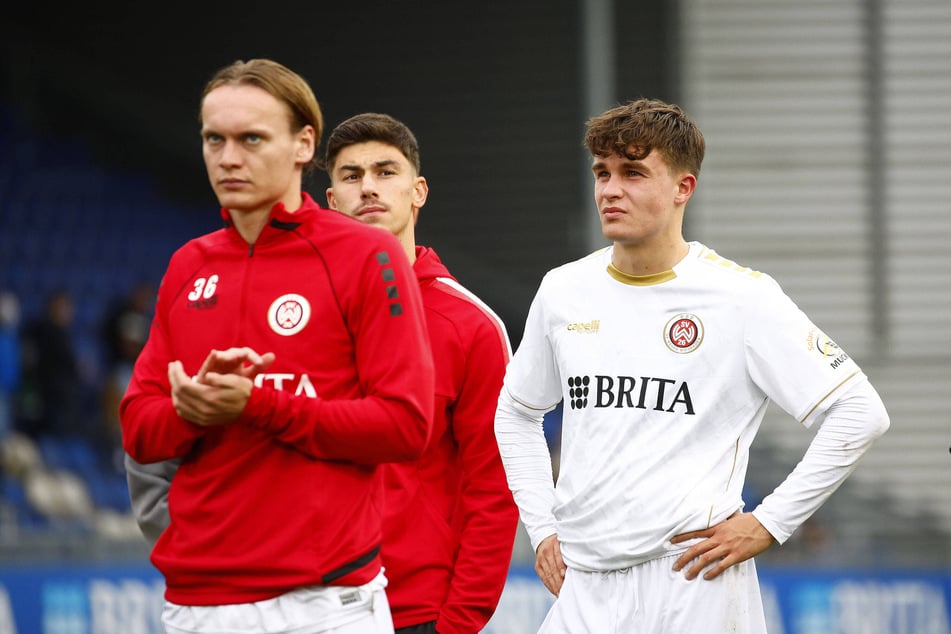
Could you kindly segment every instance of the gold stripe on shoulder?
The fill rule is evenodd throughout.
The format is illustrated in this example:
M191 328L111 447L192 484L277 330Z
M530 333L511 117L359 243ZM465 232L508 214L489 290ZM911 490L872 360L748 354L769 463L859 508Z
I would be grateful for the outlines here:
M517 398L506 388L504 388L505 390L514 402L525 408L542 414L546 413L552 409L557 403L552 406L547 408L530 405Z
M801 424L805 423L817 408L833 393L849 380L861 373L861 370L857 370L844 379L819 400L807 414L799 421Z
M608 263L607 268L607 273L616 280L624 284L635 286L650 286L666 282L676 278L676 273L672 270L654 274L639 276L631 275L623 272L616 268L612 263Z

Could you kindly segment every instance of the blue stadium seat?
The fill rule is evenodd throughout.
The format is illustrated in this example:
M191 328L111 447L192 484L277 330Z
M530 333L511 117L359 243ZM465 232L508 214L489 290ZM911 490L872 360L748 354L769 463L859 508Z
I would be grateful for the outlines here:
M48 527L49 523L46 517L33 508L20 481L5 475L2 479L2 497L14 514L17 527L21 529L36 529Z
M46 434L37 439L37 446L44 463L49 469L70 469L70 463L67 444L62 438L50 434Z
M101 471L86 480L93 500L97 508L108 509L123 513L130 512L131 508L127 483L124 477L119 474Z

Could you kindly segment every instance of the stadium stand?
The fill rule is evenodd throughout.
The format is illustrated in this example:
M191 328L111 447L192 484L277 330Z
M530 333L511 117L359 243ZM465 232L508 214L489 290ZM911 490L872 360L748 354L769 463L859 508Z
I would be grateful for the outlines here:
M100 395L106 378L101 333L107 309L139 283L157 285L171 252L189 238L214 228L217 218L206 208L195 210L164 198L145 177L105 170L81 144L36 137L10 109L0 109L0 290L12 292L20 302L22 324L42 313L44 299L54 290L64 289L76 302L71 333L87 388L83 402L84 428L67 436L45 434L35 439L15 429L0 441L0 558L71 556L89 558L100 549L105 557L121 556L125 549L139 556L144 543L132 519L119 447L103 446L85 433L105 426Z

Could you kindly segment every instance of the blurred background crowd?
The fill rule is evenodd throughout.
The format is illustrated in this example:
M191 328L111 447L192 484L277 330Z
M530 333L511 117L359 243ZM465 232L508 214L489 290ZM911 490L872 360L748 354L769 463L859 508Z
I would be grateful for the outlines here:
M141 540L130 514L117 409L137 356L147 337L163 262L185 237L183 231L208 229L185 221L163 235L162 225L172 220L164 208L153 216L151 229L147 227L148 214L128 218L129 226L113 227L108 213L95 216L94 209L109 209L124 199L137 198L140 210L148 193L138 181L125 182L96 166L81 144L44 139L9 108L2 109L0 136L3 140L3 210L0 225L0 449L0 557L35 558L88 557L95 554L90 536L104 538L103 553L116 555L116 543L138 546ZM55 168L62 176L43 183L32 175L32 165L42 165L48 177ZM141 241L122 237L133 225L146 229ZM88 199L97 192L112 192L93 203Z

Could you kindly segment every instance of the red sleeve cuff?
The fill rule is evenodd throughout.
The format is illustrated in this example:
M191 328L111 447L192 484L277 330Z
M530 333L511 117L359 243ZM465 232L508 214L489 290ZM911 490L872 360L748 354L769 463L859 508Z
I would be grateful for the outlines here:
M274 407L271 403L272 391L262 387L254 387L242 413L236 421L260 428L266 428L271 420L269 413Z

